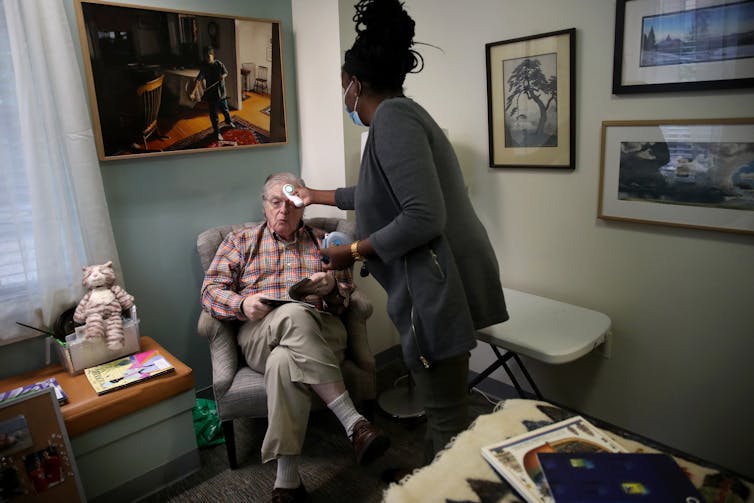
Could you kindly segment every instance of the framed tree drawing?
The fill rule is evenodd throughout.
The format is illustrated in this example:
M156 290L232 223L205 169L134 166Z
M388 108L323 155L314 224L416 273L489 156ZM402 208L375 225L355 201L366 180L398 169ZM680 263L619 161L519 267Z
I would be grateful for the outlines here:
M602 142L598 217L603 219L722 231L754 235L754 118L735 119L608 121L602 123Z
M754 87L754 0L707 0L692 2L681 0L618 0L616 6L613 81L613 94L619 94L670 91L688 91Z
M574 169L575 162L575 28L485 44L488 108L489 162L490 167L543 168L559 168Z

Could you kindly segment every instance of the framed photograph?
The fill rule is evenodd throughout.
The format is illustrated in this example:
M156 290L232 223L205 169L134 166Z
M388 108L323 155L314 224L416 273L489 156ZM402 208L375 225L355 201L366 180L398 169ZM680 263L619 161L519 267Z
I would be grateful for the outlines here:
M754 87L754 0L700 0L693 2L682 0L617 0L615 23L613 94L722 89Z
M95 0L76 0L76 8L98 155L103 160L203 152L284 144L288 139L283 75L281 22L274 20L116 4Z
M486 61L488 112L489 160L490 167L537 168L559 168L574 169L575 162L575 28L486 44Z
M754 118L736 119L675 120L659 121L619 121L602 123L600 187L598 210L598 217L602 219L656 224L748 234L754 234Z
M52 387L0 402L0 501L52 503L86 501L62 415Z

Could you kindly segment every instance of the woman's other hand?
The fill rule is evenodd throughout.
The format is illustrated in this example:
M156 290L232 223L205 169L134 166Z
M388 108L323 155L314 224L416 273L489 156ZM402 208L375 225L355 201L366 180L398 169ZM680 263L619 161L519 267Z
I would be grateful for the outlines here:
M350 249L350 245L340 245L335 247L321 248L319 251L325 270L341 270L350 267L354 262L354 260Z

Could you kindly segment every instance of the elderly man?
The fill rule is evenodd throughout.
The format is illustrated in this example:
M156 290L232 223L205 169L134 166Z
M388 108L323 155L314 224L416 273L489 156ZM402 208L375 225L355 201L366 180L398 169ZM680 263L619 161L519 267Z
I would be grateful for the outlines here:
M346 306L353 286L349 272L324 272L318 251L320 244L313 229L303 224L303 208L297 208L283 195L282 186L289 183L297 188L306 186L301 179L290 173L278 173L267 177L262 196L266 221L261 225L229 233L220 246L206 274L202 288L202 307L217 319L243 321L238 336L238 343L250 368L263 373L268 397L268 427L262 446L262 462L277 459L277 474L273 492L273 501L298 501L306 499L307 494L300 477L298 467L312 399L311 390L318 395L341 422L354 447L357 461L363 465L383 454L389 446L389 438L356 411L343 382L340 366L346 346L346 330L337 314ZM275 307L268 299L287 298L288 288L307 277L311 280L305 293L311 294L306 299L316 307L298 303L286 303Z

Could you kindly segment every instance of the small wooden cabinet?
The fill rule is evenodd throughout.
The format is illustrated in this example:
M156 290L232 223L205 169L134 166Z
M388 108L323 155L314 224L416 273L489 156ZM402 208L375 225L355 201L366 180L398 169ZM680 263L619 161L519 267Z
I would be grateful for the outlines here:
M61 365L54 365L0 381L0 390L7 390L53 377L57 379L70 400L61 409L88 502L105 501L110 503L135 499L199 469L200 465L193 425L192 410L195 403L194 379L192 370L149 337L143 335L140 339L141 351L158 350L175 367L175 371L102 395L97 395L85 375L70 376Z

